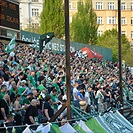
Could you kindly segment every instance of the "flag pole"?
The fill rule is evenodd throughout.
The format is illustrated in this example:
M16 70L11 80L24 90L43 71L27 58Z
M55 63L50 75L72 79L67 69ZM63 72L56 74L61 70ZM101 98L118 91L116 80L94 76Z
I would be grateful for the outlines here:
M69 26L69 0L64 0L65 6L65 38L66 52L66 81L67 95L67 120L70 120L71 118L71 105L70 107L71 103L71 91L70 76L70 41Z

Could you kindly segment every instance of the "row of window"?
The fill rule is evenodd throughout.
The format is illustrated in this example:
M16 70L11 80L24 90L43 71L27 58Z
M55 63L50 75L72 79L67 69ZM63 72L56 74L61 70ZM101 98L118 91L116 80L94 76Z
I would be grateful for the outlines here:
M33 8L32 11L32 16L35 17L39 16L39 9Z
M33 23L32 21L31 26L34 28L38 28L39 27L39 23ZM21 22L20 24L20 29L24 28L23 27L23 24Z
M39 16L39 9L35 8L33 8L32 11L32 16L35 17ZM115 9L114 4L115 3L108 3L108 9L110 10L114 10ZM96 7L97 10L101 10L102 8L102 2L97 2ZM127 8L124 6L124 2L122 8L124 10ZM71 6L71 2L69 2L69 8L71 8L72 4ZM132 4L132 8L131 8L133 11L133 2ZM33 0L36 1L38 0ZM20 10L20 12L21 12L21 11Z
M107 9L110 10L115 10L116 9L115 4L114 2L108 2L108 6ZM103 2L96 2L96 10L102 10L103 8ZM125 3L121 3L121 10L126 10L127 8L127 4ZM72 2L69 2L69 9L73 9L72 6ZM130 8L130 10L133 10L133 3L131 3ZM94 8L95 8L95 7L94 6ZM129 10L129 9L128 8L128 10Z
M97 33L98 36L101 36L103 32L104 31L100 31L100 29ZM126 36L126 31L122 31L121 34ZM131 39L133 39L133 31L131 31Z
M32 8L32 17L38 17L39 15L39 11L40 13L39 9L35 8ZM22 8L20 8L20 15L22 16L23 15L22 12Z
M115 10L116 8L115 7L115 3L111 2L108 2L108 10ZM96 10L102 10L103 8L103 3L101 2L96 2ZM126 10L127 8L127 7L126 3L121 3L121 10ZM132 11L133 9L133 3L131 3L130 8Z
M116 17L112 16L114 17L107 17L107 24L116 24ZM103 17L97 17L97 24L103 24ZM122 17L121 20L121 24L127 24L126 19L126 17ZM131 24L133 24L133 17L131 17Z

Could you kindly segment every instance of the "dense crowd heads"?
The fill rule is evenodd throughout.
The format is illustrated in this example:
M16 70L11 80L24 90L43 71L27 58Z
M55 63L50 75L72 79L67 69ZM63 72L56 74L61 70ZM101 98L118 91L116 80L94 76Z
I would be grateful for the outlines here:
M61 54L56 54L50 51L43 51L41 54L36 50L25 45L17 45L14 51L9 54L0 57L0 110L1 112L0 119L5 121L7 123L11 123L16 125L27 124L33 124L37 123L46 122L50 120L54 115L62 106L67 100L66 91L66 64L65 55ZM71 72L71 100L73 105L89 113L98 112L104 112L110 107L118 108L120 105L119 73L119 67L118 63L113 63L110 61L101 60L76 57L71 57L70 62ZM133 102L133 91L123 80L122 84L123 88L123 95L124 99L130 101L128 102ZM128 68L123 68L123 77L129 85L133 87L133 76L130 72ZM60 114L59 119L64 121L67 113L67 109ZM11 113L15 114L13 117ZM15 123L13 122L15 118Z

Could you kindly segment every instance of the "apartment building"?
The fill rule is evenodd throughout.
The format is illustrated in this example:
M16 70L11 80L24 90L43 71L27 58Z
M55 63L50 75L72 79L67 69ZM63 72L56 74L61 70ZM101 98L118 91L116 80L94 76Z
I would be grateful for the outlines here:
M98 31L98 35L100 35L107 30L114 28L116 28L117 30L118 24L118 0L92 0L93 6L93 8L97 15L97 22L99 25ZM125 34L130 41L133 41L133 0L121 0L121 18L122 30L122 34ZM70 19L72 22L72 17L75 12L77 12L77 6L78 0L70 0L69 4L70 10Z
M97 22L99 25L98 31L98 35L100 35L105 32L105 31L110 29L115 28L117 29L118 25L118 9L117 11L118 5L118 0L92 0L93 6L93 8L97 15ZM35 26L35 27L39 25L40 20L39 17L43 8L43 0L19 0L20 2L20 28L23 29L30 25ZM121 18L122 30L122 34L125 34L130 41L133 41L133 0L121 0L122 17ZM72 21L72 17L77 11L77 4L79 0L69 0L70 18L70 22Z

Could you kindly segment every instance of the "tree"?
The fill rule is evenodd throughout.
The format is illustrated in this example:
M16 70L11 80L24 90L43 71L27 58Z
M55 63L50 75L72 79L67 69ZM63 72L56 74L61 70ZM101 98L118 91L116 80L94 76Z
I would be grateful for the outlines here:
M92 5L92 0L85 0L85 2L79 1L78 4L78 9L77 13L73 16L71 26L71 40L77 42L85 43L88 44L88 43L92 45L95 45L97 40L97 32L98 26L97 21L97 17L93 10Z
M47 33L50 32L54 32L54 35L59 38L65 37L64 36L65 29L64 26L65 26L64 23L64 17L63 2L62 0L44 0L43 6L43 10L41 14L40 21L40 30L41 34Z
M35 33L39 34L40 33L39 30L39 26L35 26L37 27L27 25L27 28L23 29L26 31Z
M112 49L112 55L114 63L116 61L118 61L118 33L116 29L111 29L113 30L108 30L103 33L102 36L99 36L97 44L97 46L100 46L110 48ZM131 64L132 63L131 60L132 56L131 55L130 43L124 34L123 36L122 34L122 60L124 60L127 64ZM126 58L129 57L131 58Z
M25 30L26 31L35 33L40 34L40 29L39 25L38 21L39 23L39 18L41 17L37 16L35 19L34 21L34 19L30 19L30 21L29 23L29 19L26 19L25 17L24 21L27 22L26 28L20 30Z

